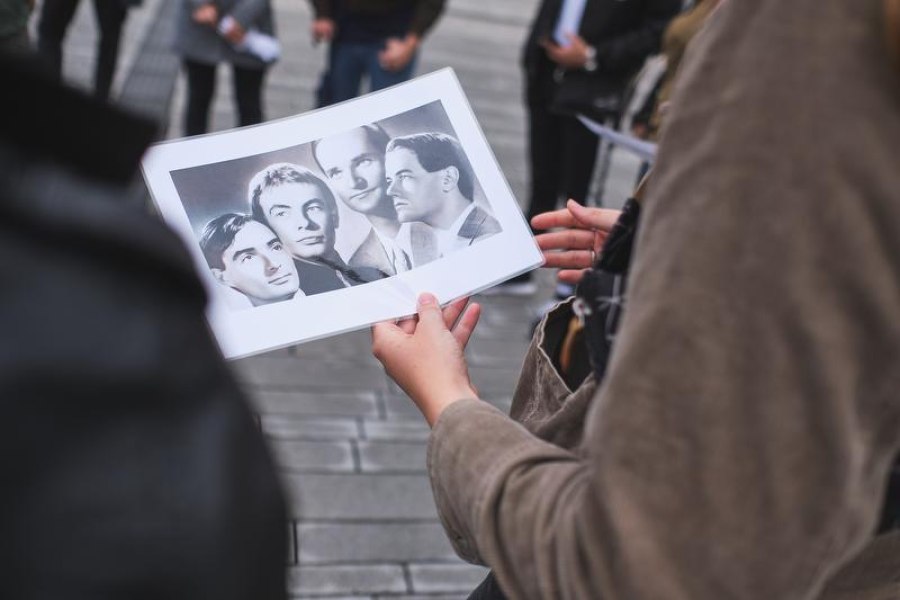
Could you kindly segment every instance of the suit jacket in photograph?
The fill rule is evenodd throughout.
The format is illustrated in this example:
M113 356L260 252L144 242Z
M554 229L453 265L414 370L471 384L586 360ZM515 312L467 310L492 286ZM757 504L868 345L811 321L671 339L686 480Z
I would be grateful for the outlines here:
M390 276L397 274L392 262L374 230L370 230L368 234L349 260L348 265L354 269L372 269ZM410 231L410 252L409 257L412 268L424 265L438 258L437 248L431 228L424 223L409 223Z
M463 223L457 234L460 237L470 239L469 245L473 244L502 231L502 227L497 219L477 205Z

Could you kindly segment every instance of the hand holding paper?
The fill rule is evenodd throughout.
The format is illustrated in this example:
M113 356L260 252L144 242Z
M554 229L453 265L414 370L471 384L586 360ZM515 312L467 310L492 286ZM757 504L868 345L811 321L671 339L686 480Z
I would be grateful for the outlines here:
M464 350L480 316L480 304L467 304L468 298L455 301L442 310L433 295L424 292L418 299L417 316L404 319L398 323L382 322L373 326L373 353L384 366L387 373L412 399L432 426L446 407L459 400L478 397L470 380L464 355Z

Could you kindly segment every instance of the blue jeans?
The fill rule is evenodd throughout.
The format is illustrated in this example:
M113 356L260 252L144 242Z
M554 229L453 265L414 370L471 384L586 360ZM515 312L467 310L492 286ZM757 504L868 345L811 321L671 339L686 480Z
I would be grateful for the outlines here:
M406 81L411 77L415 67L417 55L400 71L389 71L382 68L378 60L379 53L384 47L383 43L358 43L338 42L332 45L330 53L330 82L331 102L336 103L359 96L363 76L368 76L372 92Z

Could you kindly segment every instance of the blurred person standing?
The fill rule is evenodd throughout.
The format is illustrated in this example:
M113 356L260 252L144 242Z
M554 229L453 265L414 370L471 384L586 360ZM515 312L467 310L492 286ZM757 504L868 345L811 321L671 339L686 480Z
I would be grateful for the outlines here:
M575 114L583 114L601 121L618 116L626 87L648 56L658 51L663 30L680 9L681 0L647 0L628 2L617 0L543 0L524 46L523 59L526 86L525 93L529 124L529 161L531 180L527 215L529 222L535 215L553 210L561 199L573 199L581 203L585 202L597 156L598 138L578 121ZM501 289L511 293L530 293L535 288L528 273L508 281Z
M270 0L182 0L177 19L174 48L181 58L187 80L187 100L184 119L184 134L191 135L206 133L209 127L209 111L215 93L217 65L222 61L231 65L235 101L237 106L239 127L263 122L263 92L264 78L268 67L274 59L267 60L249 51L244 44L247 34L251 30L274 38L274 22Z
M721 0L698 0L695 4L673 19L663 34L662 43L662 52L666 60L666 68L654 93L649 95L644 106L637 114L632 133L644 139L657 140L664 115L671 97L679 67L690 42L701 29L708 18L719 4Z
M359 96L363 76L368 78L371 91L379 90L408 80L414 72L419 47L423 38L438 19L444 8L445 0L311 0L315 14L312 33L315 42L330 42L329 63L320 83L317 105L324 106Z
M31 49L27 30L28 20L33 7L33 0L0 0L0 53L17 53L26 52Z
M99 36L94 73L94 93L97 98L108 99L117 63L122 30L130 7L139 5L142 0L93 0L94 13L99 31ZM51 72L58 79L62 77L62 45L69 26L74 16L80 0L43 0L37 29L38 35L38 49L43 56Z
M136 174L139 158L155 134L155 126L28 71L24 62L0 59L0 78L17 93L6 96L7 109L0 113L0 248L7 259L0 264L0 279L7 282L0 297L0 460L0 575L4 597L20 600L157 599L281 600L285 599L286 513L280 486L256 421L210 334L204 315L206 298L192 260L179 237L157 219L123 201Z

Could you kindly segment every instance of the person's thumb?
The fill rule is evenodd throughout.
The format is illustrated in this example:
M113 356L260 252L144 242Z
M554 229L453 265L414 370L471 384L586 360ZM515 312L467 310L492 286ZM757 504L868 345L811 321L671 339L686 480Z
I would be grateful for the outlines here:
M436 297L432 294L426 292L419 295L417 302L417 311L419 318L419 323L420 327L424 325L429 328L434 327L441 327L446 328L440 306Z

